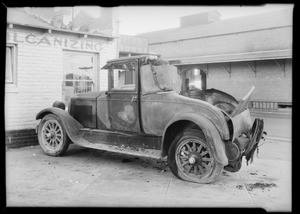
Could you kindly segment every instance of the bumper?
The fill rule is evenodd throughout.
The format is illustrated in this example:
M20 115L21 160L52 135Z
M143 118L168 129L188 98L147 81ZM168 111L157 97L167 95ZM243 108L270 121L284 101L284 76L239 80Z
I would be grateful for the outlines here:
M247 165L248 163L248 162L252 163L254 153L258 146L258 144L263 137L265 137L262 135L266 132L263 131L264 127L264 122L262 119L256 118L251 129L249 139L246 145L245 150L242 155L244 155L247 161Z
M241 167L242 157L245 156L248 166L248 162L252 163L254 154L258 147L258 143L259 143L261 139L264 139L264 122L262 119L256 118L251 126L250 114L246 111L232 119L234 125L234 129L235 134L234 135L233 142L227 142L226 145L227 155L229 163L224 169L228 171L234 172L238 171Z

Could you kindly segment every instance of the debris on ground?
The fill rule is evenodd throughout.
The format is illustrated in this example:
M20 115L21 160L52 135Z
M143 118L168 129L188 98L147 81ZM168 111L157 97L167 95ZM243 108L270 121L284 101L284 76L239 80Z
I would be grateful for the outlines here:
M126 163L131 162L133 161L129 159L124 158L126 159L122 159L122 163Z
M223 175L228 177L229 176L227 172L225 171L223 171L222 174Z
M236 187L239 189L243 189L243 185L237 185Z
M252 175L257 175L257 173L249 173Z
M247 189L248 191L252 191L254 189L260 189L265 190L263 189L268 188L277 187L277 185L273 183L262 183L256 182L258 183L250 184L246 184Z

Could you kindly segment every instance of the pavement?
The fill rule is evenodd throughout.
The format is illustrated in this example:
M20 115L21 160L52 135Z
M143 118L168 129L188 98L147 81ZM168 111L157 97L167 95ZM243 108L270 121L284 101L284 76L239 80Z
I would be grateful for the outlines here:
M251 110L252 122L256 118L260 118L264 120L264 129L267 133L267 138L272 139L278 139L284 141L290 141L291 138L292 140L292 111L289 109L279 109L281 110L273 111Z
M255 157L253 163L247 166L244 159L241 171L235 173L223 172L221 176L214 184L197 184L180 180L171 173L164 160L136 157L80 147L72 144L63 157L52 157L44 154L39 146L33 146L6 150L6 191L7 207L185 207L262 208L268 211L292 211L291 158L291 142L270 140L266 140L263 145L259 147L259 153Z

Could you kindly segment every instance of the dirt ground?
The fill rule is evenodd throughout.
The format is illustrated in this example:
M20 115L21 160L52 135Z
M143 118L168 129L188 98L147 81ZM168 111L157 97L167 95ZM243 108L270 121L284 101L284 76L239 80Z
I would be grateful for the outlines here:
M183 181L176 178L170 171L165 161L147 158L136 157L80 147L75 145L71 145L65 155L61 157L54 157L46 156L38 146L25 147L17 149L7 149L6 154L6 187L7 207L14 207L94 207L237 207L262 208L268 211L291 211L292 207L291 201L291 142L285 142L270 140L266 140L264 144L260 146L258 156L255 154L253 163L247 166L245 159L241 170L237 173L223 172L220 178L213 184L197 184Z

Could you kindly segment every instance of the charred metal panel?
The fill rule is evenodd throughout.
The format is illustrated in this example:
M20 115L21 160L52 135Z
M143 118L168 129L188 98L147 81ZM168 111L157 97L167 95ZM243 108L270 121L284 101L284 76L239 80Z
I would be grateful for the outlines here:
M160 150L161 148L161 137L155 136L144 135L136 134L129 134L117 132L104 131L100 130L95 130L83 129L81 130L82 136L83 138L89 142L94 144L101 143L109 145L116 146L121 147L119 148L129 147L136 150L145 149L153 149Z
M89 128L96 128L96 100L86 99L80 99L76 98L78 99L71 99L71 108L70 112L71 114L74 118L76 120L84 126L84 127Z
M229 132L226 121L222 112L217 108L206 102L185 97L178 94L174 91L168 90L172 87L172 83L179 81L176 79L168 80L165 75L162 74L163 69L166 69L170 74L175 72L172 66L157 66L145 65L141 67L141 113L142 123L145 133L161 136L166 124L172 119L184 113L194 113L202 115L207 118L208 118L215 124L223 139L229 139Z
M97 98L97 129L106 130L110 130L111 128L111 123L109 119L109 108L108 103L107 96L104 92L102 95Z
M81 123L84 127L94 128L93 115L94 117L92 110L93 112L93 105L77 105L75 104L73 108L74 108L74 119L75 119Z
M249 109L248 109L237 115L231 119L233 124L233 129L234 131L232 139L234 140L234 139L238 137L242 134L246 132L251 129L252 123L252 122Z
M218 107L226 112L226 113L231 114L238 105L239 104L237 100L232 96L222 91L215 89L211 88L213 89L207 89L203 90L197 89L182 91L181 94L188 97L205 101L213 105Z
M245 95L240 103L233 112L232 111L231 117L233 117L239 114L245 110L248 106L250 101L251 96L255 88L255 86L252 86L252 87L249 92Z
M99 92L93 92L77 94L73 97L71 99L70 111L70 115L74 117L77 121L87 128L96 128L96 99L105 92L101 91Z
M111 124L111 128L114 130L124 131L139 132L140 132L139 118L138 107L137 92L112 92L114 93L109 93L107 101L108 101L109 113L109 120Z
M157 93L149 94L141 96L141 106L143 126L146 133L161 136L165 127L172 119L177 117L185 113L195 113L195 115L201 115L206 118L208 118L215 125L217 129L220 133L222 139L229 139L229 132L228 128L227 123L220 109L216 108L210 104L203 101L189 98L179 95L175 92L159 92Z

